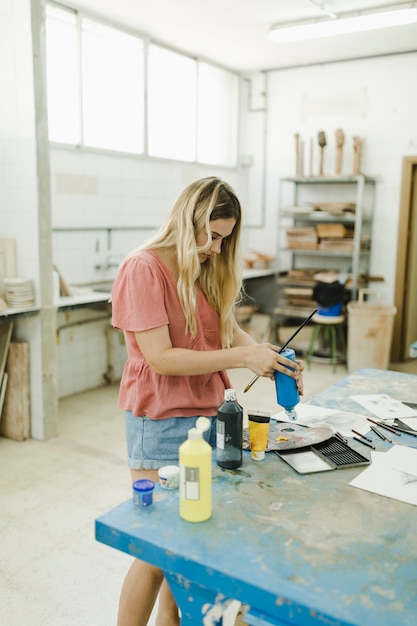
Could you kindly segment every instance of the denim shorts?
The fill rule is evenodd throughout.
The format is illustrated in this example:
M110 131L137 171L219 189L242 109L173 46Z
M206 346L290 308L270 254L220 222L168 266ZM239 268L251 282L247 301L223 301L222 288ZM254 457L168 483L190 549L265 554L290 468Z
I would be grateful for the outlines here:
M153 420L145 416L135 417L131 411L125 411L125 422L128 464L129 469L157 469L169 464L178 464L178 447L188 438L188 430L194 426L198 417L175 417L158 420ZM203 433L203 437L214 448L216 444L216 417L210 417L211 423L209 430Z

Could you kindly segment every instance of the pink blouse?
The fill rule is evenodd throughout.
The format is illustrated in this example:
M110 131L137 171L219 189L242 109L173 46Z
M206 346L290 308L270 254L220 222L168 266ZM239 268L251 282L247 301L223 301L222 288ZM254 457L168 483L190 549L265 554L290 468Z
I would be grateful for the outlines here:
M218 314L209 304L202 290L198 289L196 317L197 325L197 335L193 340L189 333L185 334L185 320L177 294L175 279L165 264L151 250L143 250L137 256L128 257L121 266L112 288L112 323L114 328L123 329L128 357L121 380L118 406L125 410L131 410L135 416L146 416L152 419L163 419L171 417L215 416L219 405L223 402L225 389L232 386L225 370L203 375L169 376L156 374L145 361L135 338L135 331L142 331L167 325L173 347L204 351L221 349L221 344Z

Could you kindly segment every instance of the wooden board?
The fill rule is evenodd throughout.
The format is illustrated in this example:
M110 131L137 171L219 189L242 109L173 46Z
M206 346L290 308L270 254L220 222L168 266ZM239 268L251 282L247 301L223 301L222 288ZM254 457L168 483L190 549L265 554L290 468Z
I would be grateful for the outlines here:
M29 344L26 342L11 342L9 346L9 351L6 364L6 370L8 378L0 424L0 431L3 436L19 441L27 439L30 433L30 397Z
M0 383L0 417L1 415L4 401L6 389L7 387L8 376L7 372L5 372Z
M12 333L13 327L13 322L2 322L0 325L0 385L1 385L6 363L8 351Z

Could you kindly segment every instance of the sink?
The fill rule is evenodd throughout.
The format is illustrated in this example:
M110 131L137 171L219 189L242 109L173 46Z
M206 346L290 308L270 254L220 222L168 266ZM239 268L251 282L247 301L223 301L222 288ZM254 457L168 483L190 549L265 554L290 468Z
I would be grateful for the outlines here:
M102 281L94 281L94 282L78 284L73 287L77 288L78 287L84 290L89 290L95 292L99 292L110 293L114 280L104 280Z
M113 282L115 281L111 280L106 280L108 281L101 281L90 283L91 288L92 287L93 292L101 292L110 293L112 288Z

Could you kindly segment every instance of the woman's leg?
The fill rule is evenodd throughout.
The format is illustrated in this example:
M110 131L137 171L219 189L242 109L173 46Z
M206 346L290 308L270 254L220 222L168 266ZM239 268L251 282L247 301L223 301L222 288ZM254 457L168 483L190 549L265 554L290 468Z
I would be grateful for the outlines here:
M122 588L119 605L117 626L146 626L152 611L159 592L160 592L158 610L156 621L157 626L175 626L179 624L178 609L168 585L165 580L161 570L143 561L136 559L132 564L125 578ZM131 470L132 482L145 478L158 482L158 470Z
M163 580L163 573L158 569L143 561L136 559L132 564L125 578L122 588L119 604L117 626L146 626L153 609L159 590Z
M179 614L177 605L166 579L164 579L160 589L159 597L158 612L156 618L156 626L178 626L180 622Z

